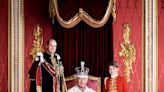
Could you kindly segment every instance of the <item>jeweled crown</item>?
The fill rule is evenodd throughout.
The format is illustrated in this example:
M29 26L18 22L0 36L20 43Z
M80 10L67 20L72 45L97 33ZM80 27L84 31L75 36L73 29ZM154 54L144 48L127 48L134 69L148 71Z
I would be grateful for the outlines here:
M89 68L85 67L84 68L85 62L84 61L80 61L82 62L80 63L81 67L76 67L75 70L77 74L77 77L84 77L88 76L89 70Z

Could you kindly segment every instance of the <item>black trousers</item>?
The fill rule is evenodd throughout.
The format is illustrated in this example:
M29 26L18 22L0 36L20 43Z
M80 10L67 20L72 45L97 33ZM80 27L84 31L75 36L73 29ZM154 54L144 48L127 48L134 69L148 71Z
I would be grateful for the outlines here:
M31 80L30 87L30 92L37 92L36 87L36 81L35 80Z

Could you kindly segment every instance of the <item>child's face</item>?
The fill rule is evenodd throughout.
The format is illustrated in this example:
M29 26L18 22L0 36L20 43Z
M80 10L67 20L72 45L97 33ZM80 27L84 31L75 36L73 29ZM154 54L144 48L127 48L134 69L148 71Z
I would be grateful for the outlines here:
M118 74L118 67L110 66L109 67L109 72L111 76L117 74Z

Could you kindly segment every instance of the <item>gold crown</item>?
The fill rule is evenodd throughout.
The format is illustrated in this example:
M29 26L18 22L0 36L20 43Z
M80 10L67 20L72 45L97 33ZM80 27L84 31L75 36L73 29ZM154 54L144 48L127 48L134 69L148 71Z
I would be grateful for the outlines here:
M84 61L80 61L82 62L80 63L81 67L76 67L75 70L77 74L77 77L87 77L89 72L89 68L85 67L84 68L85 62Z

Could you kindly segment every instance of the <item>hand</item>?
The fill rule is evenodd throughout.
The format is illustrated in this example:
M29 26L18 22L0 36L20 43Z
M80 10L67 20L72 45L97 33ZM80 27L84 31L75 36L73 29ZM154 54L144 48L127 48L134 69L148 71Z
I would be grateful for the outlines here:
M63 65L60 65L59 67L59 71L63 73L64 72L64 68Z
M60 55L56 53L55 52L55 57L56 55L58 62L61 58Z
M44 62L43 53L41 52L37 52L37 59L39 57L40 58L40 62L43 63Z

